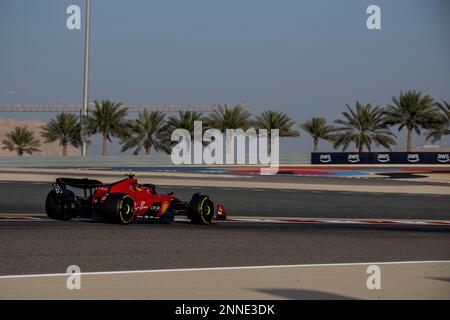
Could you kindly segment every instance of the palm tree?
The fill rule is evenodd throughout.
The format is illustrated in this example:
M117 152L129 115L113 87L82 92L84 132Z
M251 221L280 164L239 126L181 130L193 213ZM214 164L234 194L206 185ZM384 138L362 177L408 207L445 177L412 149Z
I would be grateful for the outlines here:
M438 123L438 115L439 109L433 99L428 95L424 95L418 91L406 91L405 93L401 92L399 97L392 97L393 105L388 105L384 113L388 125L399 125L399 131L406 127L407 131L407 152L412 152L413 149L412 138L413 131L420 135L422 127L423 128L427 129Z
M40 135L45 138L45 142L51 142L59 140L59 143L62 147L62 155L67 157L68 153L68 148L69 144L77 148L80 145L81 141L79 118L75 114L67 113L62 113L57 115L55 119L51 119L48 124L42 127L43 131Z
M450 104L445 101L441 101L443 102L438 104L441 111L439 121L433 125L430 129L427 134L426 140L430 141L434 143L439 140L441 140L444 135L450 135Z
M214 128L224 132L228 129L240 129L245 130L249 129L253 122L250 118L251 114L246 108L240 105L235 106L230 108L226 105L223 106L219 105L214 110L212 114L206 119L206 126L210 128ZM232 154L232 149L231 136L226 135L226 150L227 154Z
M88 119L88 133L89 135L100 133L103 135L103 156L108 155L109 142L111 141L111 137L123 138L127 136L127 130L128 128L124 119L127 114L127 108L123 108L121 103L113 102L109 100L102 100L101 102L95 101L95 110L92 111L92 115Z
M177 143L171 140L172 133L177 129L184 129L188 131L193 138L194 134L194 122L197 121L207 122L203 114L203 113L195 111L179 111L178 116L172 115L168 117L166 124L163 129L164 135L164 140L167 146L171 146ZM203 131L205 128L203 125Z
M334 136L333 134L336 129L332 126L326 124L326 119L322 117L314 117L302 123L300 127L310 135L313 139L313 153L318 151L319 140L321 139L329 141L333 140Z
M6 139L2 140L3 148L11 151L16 151L18 156L22 156L25 152L26 153L31 155L34 152L40 152L40 144L39 140L35 139L33 132L29 131L26 127L15 127L14 130L6 134Z
M133 154L137 155L143 148L145 152L145 155L149 155L152 147L157 151L163 150L169 153L169 146L165 143L164 138L165 114L162 112L150 112L146 110L139 114L138 119L128 121L127 125L129 129L129 135L123 139L121 152L127 151L132 148L136 148Z
M230 108L226 105L222 106L218 105L213 112L206 121L208 126L219 130L223 132L227 129L239 129L247 130L252 124L251 118L251 113L244 107L240 105L235 106Z
M282 112L273 111L269 110L260 114L261 115L256 116L254 123L256 129L267 129L268 135L268 148L269 154L271 151L271 129L279 129L279 137L297 137L300 135L298 131L292 129L295 123L289 116Z
M362 152L364 147L366 147L370 153L372 144L380 145L390 150L390 145L396 145L395 136L388 128L383 113L383 109L379 107L373 107L369 104L363 105L358 102L357 101L355 110L352 110L349 105L346 105L348 111L342 113L344 120L339 119L334 122L341 126L336 128L336 134L334 140L334 147L337 148L341 147L345 151L351 143L355 143L356 147L358 148L358 152Z
M203 114L204 113L193 111L185 111L187 112L179 111L178 117L173 115L168 118L166 126L166 130L170 133L169 136L169 141L171 132L177 129L185 129L189 131L192 137L194 134L194 121L201 121L205 120Z

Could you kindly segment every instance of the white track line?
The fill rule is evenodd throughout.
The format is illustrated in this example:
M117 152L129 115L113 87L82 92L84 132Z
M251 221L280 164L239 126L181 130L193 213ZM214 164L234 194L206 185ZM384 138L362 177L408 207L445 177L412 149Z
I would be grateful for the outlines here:
M249 218L235 217L237 218L230 217L229 219L222 222L244 222L267 223L301 224L344 224L377 225L450 225L450 221L446 220L409 220L387 219L363 219L365 218L357 219L343 219L321 218L273 218Z
M244 270L261 269L295 268L314 267L328 267L351 266L380 265L390 265L413 264L447 263L450 263L450 260L440 260L436 261L408 261L386 262L373 262L351 263L340 263L318 264L308 264L286 265L276 265L254 266L217 267L197 268L164 269L137 270L121 271L88 272L81 272L80 275L113 275L128 274L151 273L183 272L208 271ZM73 275L75 273L56 273L52 274L41 274L19 275L14 275L0 276L0 280L3 279L28 278L45 277L57 277Z
M273 217L245 217L237 216L235 217L231 217L226 220L215 220L214 223L265 223L288 224L347 224L370 225L420 225L425 226L429 225L438 226L450 226L450 220L440 220L390 219L363 218L355 219L321 218L281 217L283 218ZM58 221L47 218L46 215L36 214L32 216L17 214L0 214L0 222L39 222ZM181 218L177 217L174 222L189 222L190 220L186 218ZM73 221L93 221L89 218L74 218Z

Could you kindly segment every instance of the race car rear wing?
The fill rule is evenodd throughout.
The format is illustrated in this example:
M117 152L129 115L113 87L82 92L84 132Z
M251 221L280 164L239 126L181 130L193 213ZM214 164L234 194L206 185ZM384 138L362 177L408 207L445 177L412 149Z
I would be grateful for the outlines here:
M93 190L96 188L105 184L97 180L93 180L85 178L81 179L71 178L57 178L54 184L53 182L52 185L53 189L58 196L63 198L67 200L73 199L74 193L68 190L67 187L71 187L84 190L84 198L88 199L88 196L92 198Z
M57 178L56 181L57 184L64 184L71 187L83 189L92 189L94 188L105 185L101 182L97 180L93 180L85 178L81 179L71 178Z

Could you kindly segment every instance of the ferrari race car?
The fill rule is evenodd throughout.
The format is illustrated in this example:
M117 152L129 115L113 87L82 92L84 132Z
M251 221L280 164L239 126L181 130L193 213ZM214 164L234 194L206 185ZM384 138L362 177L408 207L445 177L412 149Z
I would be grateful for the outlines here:
M198 193L194 194L190 201L182 201L175 196L173 192L166 194L157 194L154 184L140 184L133 174L129 174L127 178L110 184L105 184L97 180L66 178L57 178L52 189L47 196L45 206L46 212L49 218L59 220L68 220L74 217L97 217L105 220L122 224L128 224L134 221L139 217L152 219L167 223L173 221L175 215L187 215L192 223L205 225L210 224L215 214L214 205L209 196ZM224 218L223 206L218 206L218 214L216 218ZM70 188L83 190L80 195L76 195Z

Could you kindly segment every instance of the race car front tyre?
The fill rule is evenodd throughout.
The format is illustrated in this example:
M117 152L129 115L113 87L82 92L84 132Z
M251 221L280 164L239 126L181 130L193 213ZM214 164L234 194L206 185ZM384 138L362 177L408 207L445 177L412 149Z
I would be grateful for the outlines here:
M130 195L126 194L117 193L108 195L104 203L104 215L109 218L113 221L122 224L128 224L134 221L135 217L134 212L134 201Z
M71 216L70 215L63 204L58 198L58 197L57 193L53 190L51 190L48 194L46 199L45 206L46 211L47 215L50 219L59 220L70 220Z
M189 214L192 223L206 225L210 224L214 215L214 206L213 202L209 198L209 196L198 194L194 194L191 200L190 205L190 214Z

